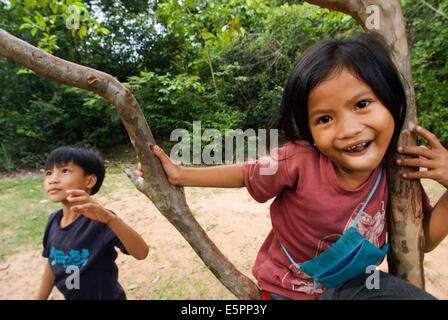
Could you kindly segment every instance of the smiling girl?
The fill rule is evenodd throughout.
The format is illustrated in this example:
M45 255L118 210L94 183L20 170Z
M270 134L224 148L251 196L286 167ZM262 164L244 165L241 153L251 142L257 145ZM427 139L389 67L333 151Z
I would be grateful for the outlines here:
M252 271L263 291L264 299L434 299L430 295L402 280L385 273L380 273L380 289L370 290L366 287L366 268L381 263L389 248L386 243L388 190L384 159L387 152L395 152L397 139L406 114L406 96L398 72L377 35L367 34L346 39L324 41L309 48L294 65L286 84L281 105L270 126L280 129L289 141L281 147L255 162L246 162L242 165L228 165L206 168L188 168L176 165L157 145L153 149L154 154L159 157L170 182L177 185L220 187L245 187L256 201L263 202L275 197L270 208L272 228L259 251ZM427 223L425 235L434 243L439 243L448 232L446 227L436 233L432 223ZM448 227L448 206L436 206L432 212L438 212L438 223ZM279 168L273 175L260 175L260 169L271 166L274 161ZM430 217L431 208L427 195L423 192L423 206L426 217ZM401 165L420 165L406 160ZM414 149L402 149L403 152L416 153Z

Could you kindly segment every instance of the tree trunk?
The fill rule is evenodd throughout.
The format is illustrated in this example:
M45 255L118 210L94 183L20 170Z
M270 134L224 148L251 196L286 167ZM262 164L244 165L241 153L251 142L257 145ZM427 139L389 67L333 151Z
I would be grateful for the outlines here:
M171 185L168 181L159 160L149 151L149 144L155 144L154 138L138 103L132 94L130 89L125 87L111 75L55 57L19 39L0 29L0 55L33 71L47 78L63 84L94 92L111 102L116 108L139 158L145 173L148 178L144 180L136 175L133 169L125 168L126 173L140 191L148 197L160 211L176 228L188 242L218 279L237 297L241 299L260 299L260 290L250 279L238 271L232 264L220 251L192 215L186 201L183 187Z
M398 167L395 162L399 155L395 153L387 158L387 168L389 192L389 233L388 233L390 248L388 256L389 272L419 287L424 289L424 278L423 259L424 237L422 225L423 218L421 200L421 187L418 181L403 180L400 175L407 170L412 170ZM400 145L417 145L417 137L413 130L417 124L417 114L414 89L412 80L410 59L404 21L401 9L397 0L308 0L307 2L331 9L341 11L350 15L361 24L366 32L375 31L382 35L388 44L393 60L401 76L406 92L408 107L405 122L398 143ZM366 8L372 5L379 9L379 29L369 29L367 22L372 12L367 13Z

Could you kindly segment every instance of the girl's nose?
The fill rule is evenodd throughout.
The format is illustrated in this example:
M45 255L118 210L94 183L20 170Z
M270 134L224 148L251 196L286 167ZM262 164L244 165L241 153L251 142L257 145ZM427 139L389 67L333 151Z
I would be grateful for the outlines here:
M348 139L353 138L357 136L363 131L364 127L364 125L355 117L350 116L346 116L341 122L340 120L338 131L338 138L341 139Z

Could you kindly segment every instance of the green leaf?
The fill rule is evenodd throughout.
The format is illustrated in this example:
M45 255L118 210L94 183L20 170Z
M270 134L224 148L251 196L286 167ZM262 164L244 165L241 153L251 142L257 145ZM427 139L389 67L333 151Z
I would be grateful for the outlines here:
M36 10L35 21L43 28L45 28L46 24L44 19L42 15L37 11Z
M37 28L33 28L31 31L32 36L35 36L36 32L37 32Z
M22 29L31 28L32 26L31 24L27 23L23 23L22 26L21 24L19 29L22 30Z
M39 0L39 6L45 9L47 6L47 1L45 0Z
M30 24L34 24L34 22L28 17L24 17L22 18L23 20L24 21Z
M24 68L19 70L15 73L20 74L29 74L30 72L30 70L28 69L24 69Z
M211 40L216 40L216 36L212 33L208 32L204 32L203 31L202 36L204 40L208 40L213 39Z
M82 39L86 36L87 32L87 28L84 24L83 27L82 25L79 31L79 34L78 34L80 38L81 39Z
M109 30L103 27L100 27L99 29L101 33L103 33L105 35L109 34L111 32Z

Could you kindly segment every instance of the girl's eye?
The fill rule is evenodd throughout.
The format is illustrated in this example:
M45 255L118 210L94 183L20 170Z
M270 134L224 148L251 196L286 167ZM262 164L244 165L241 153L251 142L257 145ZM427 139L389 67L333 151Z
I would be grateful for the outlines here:
M45 174L47 176L51 176L52 172L50 171L46 171Z
M63 168L62 173L68 173L71 171L68 169L64 169Z
M325 124L331 121L332 120L330 116L323 116L319 118L317 122L319 124Z
M366 107L370 104L370 101L364 100L360 101L356 104L356 106L357 108L362 109Z

